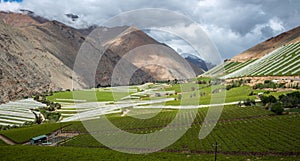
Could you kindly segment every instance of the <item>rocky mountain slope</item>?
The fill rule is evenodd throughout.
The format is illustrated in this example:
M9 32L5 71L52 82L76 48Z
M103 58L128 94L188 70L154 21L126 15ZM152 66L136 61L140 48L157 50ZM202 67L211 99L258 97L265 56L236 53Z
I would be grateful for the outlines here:
M158 42L143 32L133 27L128 26L109 28L103 27L97 28L101 45L105 48L101 61L96 63L94 59L87 58L81 62L80 72L74 73L73 68L78 52L89 35L96 27L94 26L87 29L76 29L65 25L56 21L50 21L37 16L30 12L23 14L10 13L0 12L0 54L0 102L5 102L9 100L20 98L49 90L72 89L72 79L76 88L86 88L98 86L106 86L111 84L111 77L114 70L119 61L124 59L124 67L118 71L118 77L122 78L134 71L130 79L129 84L137 84L149 81L158 80L170 80L181 77L186 78L192 76L186 70L190 69L184 59L171 48ZM95 77L91 72L89 64L98 64ZM122 79L114 85L124 85ZM90 80L92 75L95 80ZM91 50L97 51L96 47Z
M298 41L300 41L300 26L293 29L278 35L267 40L263 42L258 44L253 47L230 59L230 61L243 62L247 61L250 59L255 59L260 58L274 50L286 44L289 44L294 43Z
M45 34L45 30L42 28L46 28L54 22L43 23L42 24L25 15L19 14L11 14L1 13L0 18L0 62L1 77L0 82L1 86L0 93L0 101L3 102L14 99L32 95L36 93L40 93L48 90L60 90L61 88L68 89L72 88L72 77L73 73L71 69L67 66L53 54L59 50L58 47L63 46L65 52L76 52L77 49L73 47L70 43L63 43L55 38L49 33ZM77 82L81 84L81 80Z
M185 53L180 55L191 64L196 66L197 68L202 69L203 69L203 73L205 71L207 71L215 66L216 65L214 65L211 63L207 62L196 56L191 54Z

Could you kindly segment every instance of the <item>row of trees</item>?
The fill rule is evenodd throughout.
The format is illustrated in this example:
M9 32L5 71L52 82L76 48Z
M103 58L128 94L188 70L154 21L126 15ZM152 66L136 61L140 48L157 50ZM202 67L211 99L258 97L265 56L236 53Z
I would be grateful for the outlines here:
M267 96L261 95L260 98L264 106L272 111L277 114L282 114L284 110L284 108L300 108L300 92L298 91L290 93L289 93L285 95L285 94L280 95L278 99L276 99L273 95Z
M273 88L271 89L282 88L289 88L300 89L300 85L298 83L296 84L292 84L286 85L286 83L276 83L272 81L268 80L265 80L264 83L259 83L254 85L253 88L254 89Z
M285 95L284 94L279 96L279 101L283 104L281 105L285 108L300 108L300 92L298 91L290 93L289 93Z
M231 81L227 86L226 84L226 89L229 90L233 88L235 88L245 85L246 83L250 83L251 79L245 79L247 80L241 79L237 80L235 80Z
M282 83L278 84L270 80L265 80L264 83L259 83L254 85L253 88L253 89L257 89L270 88L274 89L279 88L285 88L285 83Z

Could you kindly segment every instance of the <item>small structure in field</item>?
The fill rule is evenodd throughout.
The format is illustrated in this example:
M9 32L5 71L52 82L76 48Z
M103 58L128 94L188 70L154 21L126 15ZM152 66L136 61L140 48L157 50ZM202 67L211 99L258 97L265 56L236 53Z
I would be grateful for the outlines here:
M41 135L30 139L30 141L31 145L38 145L49 144L48 141L48 137L45 135Z

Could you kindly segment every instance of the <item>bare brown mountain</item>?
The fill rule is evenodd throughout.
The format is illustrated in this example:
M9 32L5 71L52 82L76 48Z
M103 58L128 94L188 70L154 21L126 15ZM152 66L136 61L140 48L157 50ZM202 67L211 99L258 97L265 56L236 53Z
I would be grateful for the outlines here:
M105 46L114 53L117 53L120 57L124 58L129 61L134 65L151 75L155 80L172 80L176 78L188 78L191 73L187 73L185 69L187 69L187 63L176 51L164 44L158 42L154 39L149 36L142 31L134 27L129 27L124 30L119 30L119 32L114 32L117 36L113 35L111 38L111 33L104 32L102 33L104 46ZM191 64L191 68L197 75L203 73L203 71ZM139 41L132 41L137 40Z
M286 44L294 43L295 42L300 41L300 26L293 29L278 35L275 37L273 37L245 51L238 55L237 55L230 59L230 61L235 61L242 62L246 61L250 59L256 59L262 57L266 54Z
M111 28L103 27L98 28L99 33L102 45L106 47L104 54L100 62L96 62L88 58L82 61L82 66L79 73L74 73L73 70L74 63L81 46L88 36L96 27L92 27L87 29L76 29L65 25L56 21L49 21L39 17L26 14L9 13L1 12L0 19L0 102L5 102L9 100L16 99L50 90L71 89L73 80L77 88L84 88L93 87L98 85L105 86L111 84L111 77L116 65L128 53L135 52L134 56L129 59L125 59L123 68L119 72L120 77L126 77L129 71L126 69L131 69L135 72L130 79L130 84L137 84L149 81L173 79L177 76L185 74L183 69L188 68L184 64L185 60L181 57L171 48L158 42L143 32L133 27L124 26ZM89 65L94 63L98 64L96 74L91 82L91 75ZM147 52L133 49L141 49L149 44L154 45L163 46L161 50L152 47L147 48ZM155 63L170 64L166 67L175 67L172 70L155 65ZM158 54L162 55L166 52L171 53L172 57L166 57L157 58ZM123 85L121 80L118 85ZM182 62L177 64L173 62ZM148 63L150 65L144 66Z
M73 43L73 41L68 41L66 37L62 35L54 35L49 28L49 26L53 26L54 22L40 23L26 15L20 14L13 14L1 13L0 22L0 67L1 72L0 87L1 85L0 94L0 101L5 102L9 100L16 99L35 94L44 92L48 90L56 90L72 88L72 76L73 74L72 69L65 65L66 63L60 60L55 54L62 53L60 54L69 55L66 53L76 53L79 46L77 48ZM84 86L83 82L78 80L79 86ZM79 41L77 45L81 45Z

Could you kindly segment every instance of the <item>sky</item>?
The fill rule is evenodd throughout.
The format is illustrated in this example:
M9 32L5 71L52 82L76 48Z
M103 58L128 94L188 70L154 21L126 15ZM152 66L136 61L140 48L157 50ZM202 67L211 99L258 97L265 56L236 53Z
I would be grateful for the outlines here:
M9 11L17 11L20 9L27 9L32 11L39 15L52 20L57 20L77 28L86 27L92 25L101 25L114 16L124 12L138 9L155 8L166 9L184 15L197 23L215 45L221 55L222 59L230 58L255 45L269 38L300 25L300 0L206 0L189 0L185 1L179 0L128 0L124 1L116 0L63 0L59 1L49 0L0 0L0 10ZM199 33L195 29L195 25L177 24L171 19L167 19L165 15L160 15L157 19L162 24L152 27L156 30L149 30L148 34L152 36L159 41L167 44L180 53L188 53L193 54L194 50L190 46L186 39L191 40L198 36L189 33ZM163 32L166 29L176 32L177 31L185 35L185 39ZM75 14L79 16L78 20L74 22L64 15L69 13ZM202 54L201 57L216 64L220 62L211 58L209 54ZM148 18L145 23L150 20Z

